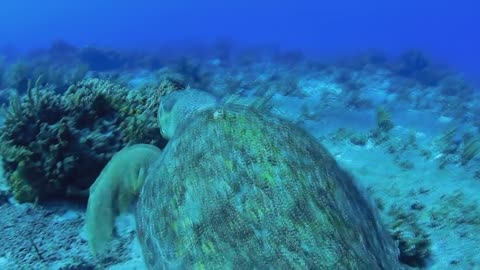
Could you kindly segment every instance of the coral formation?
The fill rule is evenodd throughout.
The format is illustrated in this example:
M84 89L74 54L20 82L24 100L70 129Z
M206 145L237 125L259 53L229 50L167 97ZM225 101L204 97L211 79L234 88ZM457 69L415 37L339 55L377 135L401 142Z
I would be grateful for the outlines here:
M453 164L457 163L463 166L467 166L471 160L475 158L480 152L480 138L476 138L473 134L469 133L469 132L461 134L458 127L451 127L445 131L443 135L435 141L436 146L441 152L442 156L439 159L439 168L442 169L449 164Z
M384 109L386 108L378 107L376 111L377 124L378 130L379 128L381 132L387 132L391 130L394 126L394 125L391 119L391 113Z
M20 202L40 200L56 197L67 197L79 195L81 191L87 189L113 154L129 144L144 143L161 146L165 143L158 134L156 115L157 100L143 92L133 93L127 89L103 80L90 79L71 85L64 94L56 94L51 88L42 86L38 83L34 86L28 88L26 94L13 96L6 114L4 124L0 129L1 152L5 174L15 198Z
M409 213L397 207L393 207L390 211L390 215L394 216L395 219L393 223L389 225L390 234L398 243L400 251L400 255L399 258L401 262L413 267L423 267L426 265L431 253L431 243L429 235L426 233L418 223L415 215Z

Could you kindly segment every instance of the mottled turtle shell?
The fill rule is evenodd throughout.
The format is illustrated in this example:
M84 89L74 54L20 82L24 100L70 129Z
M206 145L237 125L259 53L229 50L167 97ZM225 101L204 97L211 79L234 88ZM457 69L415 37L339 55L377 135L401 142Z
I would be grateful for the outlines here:
M178 130L163 151L161 156L150 168L141 194L137 210L137 227L146 265L150 269L400 269L397 259L397 249L381 224L375 212L348 174L339 167L329 153L313 137L290 123L245 107L231 106L220 106L201 110L178 126Z

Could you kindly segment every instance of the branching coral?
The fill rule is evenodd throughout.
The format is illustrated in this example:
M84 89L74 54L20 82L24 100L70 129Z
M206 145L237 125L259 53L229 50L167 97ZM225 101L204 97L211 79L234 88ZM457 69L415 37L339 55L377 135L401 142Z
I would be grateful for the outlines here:
M430 237L418 224L414 215L403 210L398 207L392 207L389 214L395 217L395 221L390 226L390 233L394 240L398 241L400 252L399 258L401 262L413 267L424 267L431 254L431 242Z
M480 138L475 138L474 135L467 133L463 134L463 136L458 136L459 128L457 127L452 127L445 132L437 141L437 143L443 155L441 159L440 168L444 167L449 163L460 163L461 166L465 166L480 153Z
M73 196L72 190L82 190L88 188L103 167L114 153L127 145L137 143L148 143L160 146L164 144L156 126L155 109L149 107L149 96L147 92L133 94L127 89L103 80L93 79L87 80L71 85L67 91L62 94L56 93L50 88L41 85L41 77L33 87L29 86L25 94L13 96L6 111L4 125L0 129L0 153L3 157L5 173L15 198L20 201L31 201L58 196Z
M393 128L395 126L394 125L391 119L391 113L386 110L386 109L382 107L378 107L376 111L377 124L378 128L382 131L387 132Z

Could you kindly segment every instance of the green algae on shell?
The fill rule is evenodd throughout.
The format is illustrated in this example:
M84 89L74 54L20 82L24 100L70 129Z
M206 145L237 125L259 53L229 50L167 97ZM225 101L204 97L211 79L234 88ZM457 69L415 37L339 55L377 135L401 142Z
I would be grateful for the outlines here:
M151 167L144 184L137 209L137 228L146 265L150 269L394 269L400 269L397 248L381 224L375 211L354 183L350 175L340 168L324 147L308 134L290 123L246 107L228 105L203 108L177 124L176 131L158 159Z

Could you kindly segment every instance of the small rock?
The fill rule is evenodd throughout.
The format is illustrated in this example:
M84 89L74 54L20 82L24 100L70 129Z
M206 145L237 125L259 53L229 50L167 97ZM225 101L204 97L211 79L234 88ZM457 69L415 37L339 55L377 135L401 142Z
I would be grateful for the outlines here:
M411 207L412 210L423 210L425 208L425 204L424 206L423 204L419 202L416 202L412 204Z
M9 200L9 196L7 191L5 190L0 190L0 204L3 204L8 202Z
M430 190L429 189L425 187L421 187L420 189L419 187L419 193L421 194L425 194L429 193Z
M363 146L366 145L368 139L367 136L366 136L362 134L355 134L350 138L350 142L354 144L355 145Z
M74 211L71 210L67 210L63 215L55 217L55 221L60 222L62 222L79 218L80 216L80 214Z

